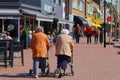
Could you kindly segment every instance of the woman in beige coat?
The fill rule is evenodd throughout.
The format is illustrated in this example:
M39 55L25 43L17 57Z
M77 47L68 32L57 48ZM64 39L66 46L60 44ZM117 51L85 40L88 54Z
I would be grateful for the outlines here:
M57 56L57 67L60 71L60 73L58 77L61 78L62 76L61 70L65 71L65 70L67 67L67 63L69 63L70 58L72 54L71 51L73 51L73 43L72 38L69 34L69 31L67 29L63 29L61 33L63 34L58 35L56 45L56 51L55 55Z

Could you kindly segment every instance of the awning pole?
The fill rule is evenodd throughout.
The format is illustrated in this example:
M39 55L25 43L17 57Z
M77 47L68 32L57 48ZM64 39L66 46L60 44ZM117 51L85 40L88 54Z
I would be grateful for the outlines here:
M26 26L26 17L24 17L24 29Z
M2 31L4 31L4 19L2 19Z
M18 43L20 40L20 19L18 19Z
M38 20L38 26L40 26L40 20Z

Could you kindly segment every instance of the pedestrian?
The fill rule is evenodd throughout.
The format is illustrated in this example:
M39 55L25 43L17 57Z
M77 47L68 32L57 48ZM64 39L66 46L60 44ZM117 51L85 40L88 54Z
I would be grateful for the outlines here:
M81 35L81 29L79 25L80 24L76 24L75 29L75 33L76 43L80 44L79 43Z
M86 29L86 34L87 40L87 44L90 43L91 43L92 30L91 26L87 26Z
M104 30L103 25L100 29L100 36L99 41L101 45L103 42Z
M29 45L32 38L32 31L30 29L28 36L28 47L30 47L30 45Z
M37 26L36 32L32 34L32 38L30 44L31 50L32 48L33 56L33 73L35 78L37 78L39 73L39 70L38 70L40 66L42 74L46 73L45 72L46 62L47 50L48 50L50 46L50 42L46 34L44 34L44 31L42 27L40 25L38 28Z
M99 31L99 30L96 26L94 29L94 41L96 45L98 43Z
M5 32L4 37L3 35L3 39L12 39L12 37L11 37L9 32Z
M67 67L67 64L70 60L71 55L72 55L71 51L73 51L73 47L74 47L72 39L72 36L68 35L69 33L70 32L66 29L63 29L60 35L58 35L56 45L56 51L55 56L57 56L57 69L61 70L60 71L60 73L58 77L59 78L63 77L62 76L62 71L66 72L65 71Z

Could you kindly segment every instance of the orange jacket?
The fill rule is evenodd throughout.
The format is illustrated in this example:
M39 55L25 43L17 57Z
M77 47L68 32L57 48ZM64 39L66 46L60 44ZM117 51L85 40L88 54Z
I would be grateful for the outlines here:
M50 45L49 39L48 39L47 35L42 32L36 32L38 33L33 33L31 43L30 41L30 46L33 52L33 58L38 57L40 57L45 58L47 53L47 49L49 49Z

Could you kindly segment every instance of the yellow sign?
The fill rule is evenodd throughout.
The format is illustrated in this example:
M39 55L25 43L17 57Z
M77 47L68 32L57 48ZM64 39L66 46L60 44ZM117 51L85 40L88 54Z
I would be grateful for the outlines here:
M100 26L102 25L98 24L93 23L93 26L98 27L102 27Z

